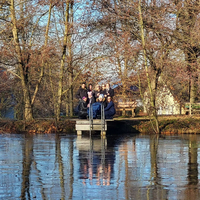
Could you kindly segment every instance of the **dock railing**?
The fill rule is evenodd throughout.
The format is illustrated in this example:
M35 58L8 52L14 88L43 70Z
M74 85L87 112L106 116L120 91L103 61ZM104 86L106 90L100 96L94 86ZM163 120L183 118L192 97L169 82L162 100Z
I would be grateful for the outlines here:
M93 129L93 126L96 125L100 125L101 123L101 133L102 132L106 131L105 130L105 117L104 106L102 102L101 107L100 115L101 113L101 119L100 117L101 122L100 124L99 123L95 124L95 122L93 118L93 108L91 104L89 107L89 119L90 133Z
M92 129L93 131L93 109L92 104L90 104L89 109L89 119L90 131L90 133Z
M101 132L104 132L105 130L105 117L104 106L102 102L101 107Z

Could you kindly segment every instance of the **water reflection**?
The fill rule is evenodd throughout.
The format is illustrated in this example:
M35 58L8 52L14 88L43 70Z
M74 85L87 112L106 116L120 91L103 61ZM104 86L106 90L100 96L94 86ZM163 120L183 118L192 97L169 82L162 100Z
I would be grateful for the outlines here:
M78 137L75 135L57 135L53 134L41 135L30 135L0 134L0 199L160 199L199 199L199 169L200 155L199 150L200 140L200 136L190 135L165 137L132 135L126 135L122 134L117 136L113 135L107 137L93 136L86 136Z
M83 185L87 184L87 182L91 185L95 184L98 185L110 185L110 181L113 173L113 168L115 160L115 155L113 152L113 147L115 146L108 146L107 139L106 137L97 138L87 137L77 137L76 144L79 153L80 171L79 169L80 175L80 179L82 179Z
M31 199L30 190L30 176L29 176L31 171L31 167L33 160L33 137L28 135L24 135L25 140L23 140L22 149L22 158L23 156L22 165L22 173L21 190L21 199L25 199L27 196L27 199Z
M198 186L198 144L197 137L195 136L189 136L188 147L188 183L187 187L185 191L185 196L189 198L187 199L192 199L196 200L199 199L200 194Z

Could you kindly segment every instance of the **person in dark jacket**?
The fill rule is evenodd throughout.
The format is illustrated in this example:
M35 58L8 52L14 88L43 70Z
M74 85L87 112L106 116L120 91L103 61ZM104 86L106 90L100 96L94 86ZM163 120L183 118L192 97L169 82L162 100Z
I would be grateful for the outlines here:
M81 86L78 90L76 94L76 98L80 100L82 100L83 97L87 97L87 91L85 82L83 82Z
M96 102L92 92L91 90L89 93L88 91L88 105L86 106L91 107L89 106Z
M107 105L105 109L104 108L105 114L105 119L112 119L116 112L115 109L114 104L110 95L109 97L108 95L107 100Z
M105 84L102 84L101 89L102 87L101 94L105 95L103 96L106 97L105 94L106 96L106 88Z
M88 90L87 88L88 92L92 92L93 94L93 87L91 83L88 85Z
M80 99L79 106L79 119L86 119L88 114L87 113L87 97L84 96L82 99L81 101Z
M112 98L114 95L114 90L111 88L109 82L108 84L107 82L106 87L104 91L104 96L106 97L110 96Z

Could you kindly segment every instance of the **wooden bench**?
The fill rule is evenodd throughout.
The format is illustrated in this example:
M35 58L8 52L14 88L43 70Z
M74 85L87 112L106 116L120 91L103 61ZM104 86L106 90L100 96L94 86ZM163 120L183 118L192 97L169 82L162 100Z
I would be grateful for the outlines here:
M133 101L128 101L126 102L118 102L116 105L116 111L122 111L122 116L125 116L126 115L126 111L131 111L132 113L132 117L136 116L135 115L135 111L134 111L137 105L137 102Z
M188 113L190 115L200 115L200 103L185 103L185 113Z

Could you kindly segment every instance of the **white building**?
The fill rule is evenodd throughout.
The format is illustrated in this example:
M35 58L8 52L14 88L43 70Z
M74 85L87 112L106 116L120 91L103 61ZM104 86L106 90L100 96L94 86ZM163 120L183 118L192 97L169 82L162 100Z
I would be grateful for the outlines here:
M180 102L178 100L171 92L167 86L166 85L158 89L156 96L156 102L157 114L160 115L174 115L185 114L185 112L184 108ZM144 96L144 113L147 113L147 109L149 108L150 104L150 99L147 91L146 93L145 91Z

